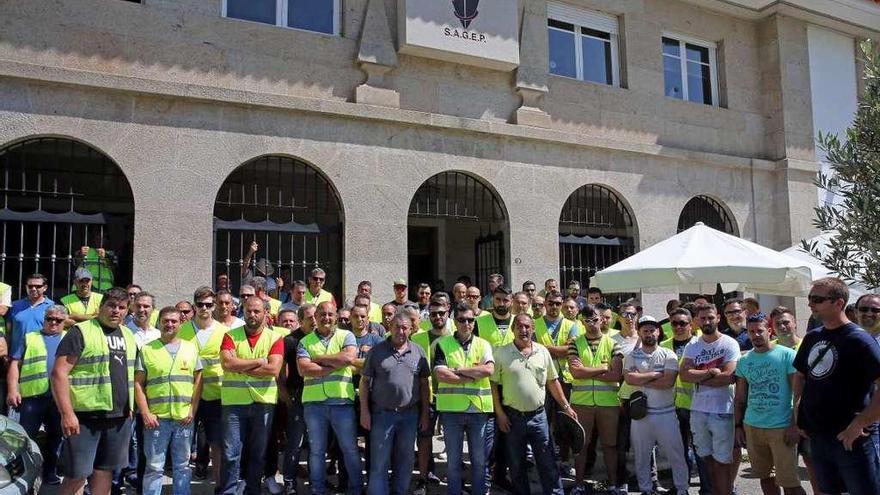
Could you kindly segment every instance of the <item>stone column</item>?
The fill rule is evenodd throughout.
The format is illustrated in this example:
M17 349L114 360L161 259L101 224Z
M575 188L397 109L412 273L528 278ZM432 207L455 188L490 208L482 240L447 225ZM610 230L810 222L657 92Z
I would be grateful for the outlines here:
M386 75L399 64L394 44L389 27L385 6L383 0L369 0L360 38L357 62L366 75L366 81L355 89L354 102L396 108L400 108L400 94L389 85Z
M551 117L542 108L542 100L545 94L549 91L547 83L548 74L548 41L546 21L546 0L537 0L524 2L521 19L520 40L520 64L516 74L516 92L522 99L522 104L513 114L512 123L545 128L550 128Z

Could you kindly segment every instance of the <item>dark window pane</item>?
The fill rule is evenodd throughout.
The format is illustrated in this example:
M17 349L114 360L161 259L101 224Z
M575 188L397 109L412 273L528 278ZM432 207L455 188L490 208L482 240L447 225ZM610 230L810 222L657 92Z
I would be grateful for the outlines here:
M289 0L288 13L288 26L301 29L329 34L334 34L334 0Z
M702 47L690 44L686 44L687 60L692 61L701 62L707 64L709 63L709 49L705 47Z
M693 62L687 62L688 72L688 100L699 103L712 104L711 81L710 67L705 65L700 64Z
M606 40L610 40L611 36L610 33L605 32L583 27L581 29L583 35L591 36Z
M680 56L680 43L676 40L669 38L662 38L663 49L663 53L669 55Z
M574 78L577 77L576 66L576 57L574 41L574 33L563 32L553 29L549 29L549 69L551 73Z
M574 32L574 26L573 24L560 21L552 19L548 19L548 26L563 30L570 31Z
M613 84L613 79L611 63L611 54L610 43L591 38L583 37L582 42L583 64L584 80L589 81L606 84Z
M227 0L227 17L271 24L276 24L276 0Z
M665 56L663 57L664 69L665 95L683 100L683 93L682 78L680 60L671 57Z

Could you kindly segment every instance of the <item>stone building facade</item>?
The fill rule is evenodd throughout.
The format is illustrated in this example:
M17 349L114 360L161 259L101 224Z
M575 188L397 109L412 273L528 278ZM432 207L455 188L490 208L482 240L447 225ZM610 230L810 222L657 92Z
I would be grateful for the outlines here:
M450 47L432 52L403 49L406 16L417 17L418 0L329 0L333 18L329 34L235 19L233 0L58 0L48 1L0 0L0 151L39 139L79 143L116 165L130 188L129 227L118 228L120 264L130 266L130 277L168 303L227 269L237 271L242 249L225 249L219 244L244 244L250 234L221 239L222 230L252 232L262 245L279 245L275 252L256 253L300 276L303 267L328 266L328 283L341 296L351 296L360 280L371 279L381 300L391 298L391 281L418 272L450 284L458 274L484 281L482 270L501 270L514 284L554 277L587 279L596 262L564 259L563 237L598 251L644 248L677 232L684 207L697 196L727 222L730 232L779 250L812 235L812 207L817 203L814 99L833 96L811 94L811 30L822 29L848 39L854 60L857 41L880 31L880 8L865 0L830 2L791 1L573 0L502 0L514 6L515 63L494 64L457 52L455 43L479 43L481 17L453 27L478 39L449 39ZM548 12L556 7L616 21L614 83L603 84L552 74ZM662 39L678 36L712 43L712 104L670 98ZM284 167L307 171L329 200L274 200L297 186L257 178L267 195L233 199L232 190L253 185L227 182L243 165L279 156L272 169L282 181L297 181ZM6 277L15 286L18 271L46 270L48 253L19 255L27 243L4 229ZM80 181L81 203L125 188L99 180ZM280 244L314 241L320 253L298 254ZM279 0L278 11L288 14L305 1ZM18 157L12 166L38 170L41 162ZM480 16L488 17L501 0L482 0ZM240 214L247 204L266 215L260 220ZM11 186L8 178L3 195L34 188ZM418 197L437 208L415 211ZM55 247L53 263L71 254ZM586 190L582 205L569 199ZM588 216L597 208L607 209L598 219ZM31 220L4 216L4 224ZM450 176L463 181L449 187Z

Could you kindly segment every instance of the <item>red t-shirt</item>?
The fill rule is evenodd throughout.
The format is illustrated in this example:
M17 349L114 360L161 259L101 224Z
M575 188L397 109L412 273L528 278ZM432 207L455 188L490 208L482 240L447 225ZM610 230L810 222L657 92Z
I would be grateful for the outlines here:
M284 349L283 338L278 338L273 344L268 355L283 355ZM221 350L228 350L235 351L235 343L227 333L222 340ZM255 346L261 335L260 333L253 336L246 335L249 344L252 349ZM264 328L263 332L272 332L269 330Z

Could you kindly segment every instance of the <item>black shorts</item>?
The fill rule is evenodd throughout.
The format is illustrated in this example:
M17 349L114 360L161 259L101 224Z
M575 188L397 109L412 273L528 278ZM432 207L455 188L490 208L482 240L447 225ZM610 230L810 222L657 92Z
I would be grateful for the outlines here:
M94 470L113 471L128 465L128 452L132 434L133 420L129 417L108 419L79 419L80 433L66 438L63 443L59 461L62 465L64 476L74 479L84 479L91 475Z
M221 399L208 401L200 400L196 416L196 422L201 422L204 426L205 437L208 444L215 445L222 444L223 439L222 418L222 410Z

